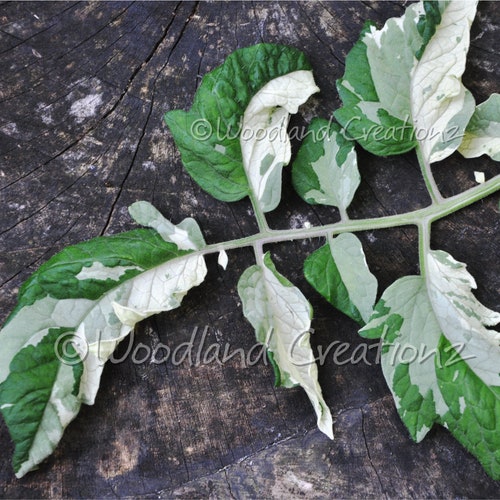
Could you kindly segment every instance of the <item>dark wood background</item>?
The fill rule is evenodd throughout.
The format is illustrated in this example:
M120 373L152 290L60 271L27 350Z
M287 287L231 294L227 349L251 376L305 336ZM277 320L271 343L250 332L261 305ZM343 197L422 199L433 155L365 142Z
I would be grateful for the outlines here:
M0 7L0 182L1 188L0 247L1 321L14 306L19 285L42 263L65 246L99 235L133 228L126 206L139 199L152 201L173 223L191 215L199 221L209 244L254 233L256 229L248 200L226 205L203 193L184 171L170 135L161 119L166 110L189 107L201 76L221 63L232 50L264 41L294 45L308 54L321 90L291 123L301 128L315 115L327 117L339 104L334 81L343 74L345 57L367 18L382 24L388 17L403 14L404 2L128 2L1 2ZM170 358L166 363L135 362L130 354L124 362L107 364L96 405L84 409L68 428L58 449L37 471L15 480L10 463L13 448L5 425L1 422L0 495L4 497L107 497L122 496L204 498L287 497L499 497L499 483L492 481L473 458L442 428L433 429L421 444L414 444L399 419L372 349L367 360L342 365L329 356L320 368L320 380L335 419L336 439L332 442L316 430L313 410L303 390L274 389L272 369L262 362L242 367L241 357L199 365ZM231 251L225 273L210 256L206 283L189 293L180 309L143 322L137 329L132 348L137 350L135 360L161 342L174 350L198 329L194 351L209 357L209 345L249 351L255 343L253 331L242 315L235 284L244 269L253 263L251 250ZM500 310L499 235L498 196L493 196L435 225L432 246L450 251L456 259L467 262L479 285L477 295L487 306ZM414 155L379 159L358 151L363 181L349 213L353 217L370 217L420 208L429 202ZM336 360L344 361L365 342L357 336L355 324L332 309L307 284L301 274L302 260L323 242L312 240L270 247L279 270L304 291L315 309L313 345L325 349L335 341L348 343L348 351ZM479 103L500 89L500 62L497 48L500 25L500 3L482 1L473 27L469 66L464 79ZM418 273L417 236L414 227L361 233L369 262L383 289L400 276ZM270 218L272 227L283 228L336 221L336 210L307 206L292 192L289 168L284 174L284 200ZM444 195L451 195L474 185L474 170L484 171L488 177L499 172L499 165L485 158L466 161L457 154L433 168ZM119 355L126 355L126 346L120 346Z

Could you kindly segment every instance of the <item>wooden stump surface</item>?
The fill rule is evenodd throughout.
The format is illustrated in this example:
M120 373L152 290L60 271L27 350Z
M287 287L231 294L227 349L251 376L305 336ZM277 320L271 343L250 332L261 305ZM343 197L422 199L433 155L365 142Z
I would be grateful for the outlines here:
M499 484L488 477L479 464L444 428L434 428L420 445L412 442L397 414L373 348L357 335L356 324L335 311L305 281L300 271L304 258L323 243L316 239L270 246L278 270L304 291L314 307L313 346L334 347L319 368L321 385L335 419L335 441L330 441L316 429L314 412L302 389L274 389L272 368L257 356L252 328L244 319L236 289L239 275L254 262L251 249L231 251L226 272L210 256L208 280L188 294L181 308L140 323L131 342L121 345L115 358L125 360L107 364L95 406L85 408L68 428L57 450L38 470L17 481L11 469L12 446L5 423L0 423L0 497L177 497L182 498L499 497ZM264 41L293 45L308 54L320 90L291 122L300 129L314 116L328 117L340 104L334 81L343 74L345 58L368 18L382 25L387 18L403 14L404 2L1 2L0 7L0 247L1 321L12 311L20 284L41 264L64 247L92 237L134 228L126 209L135 200L149 200L175 223L189 216L197 219L209 244L252 234L257 230L248 200L230 204L216 201L198 187L186 173L161 115L170 109L189 108L202 75L219 65L232 50ZM499 232L498 196L492 196L436 224L431 243L465 262L478 283L477 297L488 306L500 311ZM378 159L358 149L362 183L350 211L351 218L395 214L425 206L429 201L414 154ZM500 89L499 2L481 2L473 28L469 61L464 80L479 102ZM360 233L369 262L382 290L400 276L418 273L417 231L413 227ZM335 209L306 206L291 189L290 170L285 168L283 201L270 218L272 228L286 228L337 221ZM499 171L498 165L484 157L467 161L457 154L434 167L435 179L447 197L474 185L474 170L484 171L488 178ZM193 339L193 359L170 356L165 362L153 363L148 353L161 342L173 350ZM348 347L344 354L335 350L342 342ZM346 362L355 352L359 358L356 363ZM221 363L225 352L237 354Z

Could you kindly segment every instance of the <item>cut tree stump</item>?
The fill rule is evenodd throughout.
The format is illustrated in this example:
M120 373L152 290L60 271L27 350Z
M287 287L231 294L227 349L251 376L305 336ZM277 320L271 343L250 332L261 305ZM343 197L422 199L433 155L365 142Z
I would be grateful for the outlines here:
M243 270L254 263L251 249L231 251L226 272L219 267L214 256L208 257L209 273L206 281L187 295L181 308L142 322L129 342L125 341L106 368L95 406L85 408L68 428L57 450L36 471L17 481L10 464L13 448L5 423L1 422L0 497L75 497L286 498L369 497L499 497L499 484L488 477L478 462L443 428L434 428L422 443L414 444L400 420L378 364L376 346L358 337L356 324L330 307L306 282L300 271L304 258L323 243L316 239L270 246L278 270L304 291L314 308L312 345L331 352L319 368L320 382L335 419L335 441L330 441L316 429L314 413L304 391L273 388L273 371L256 349L253 329L244 318L235 286ZM296 46L308 55L320 90L290 123L302 131L313 116L329 117L340 104L334 82L343 74L345 58L367 18L381 25L389 17L402 15L406 2L4 2L0 4L0 189L1 321L13 309L20 284L43 262L69 244L135 227L126 210L135 200L148 200L175 223L189 216L197 219L209 244L252 234L257 230L248 200L230 204L218 202L200 189L188 176L161 116L170 109L189 109L202 75L218 66L232 50L265 41ZM500 311L499 232L498 196L492 196L436 224L432 243L466 264L479 283L477 297L489 307ZM354 218L393 214L425 206L429 201L414 154L385 158L374 157L357 148L363 181L349 213ZM465 83L480 102L500 89L500 56L497 50L500 3L481 2L473 30ZM414 227L360 233L370 266L383 289L400 276L418 273L417 236ZM290 168L284 171L283 202L269 217L272 228L285 228L338 221L336 209L307 206L291 189ZM499 166L485 157L467 161L457 154L433 167L437 182L446 197L474 186L474 170L484 171L488 178L499 172ZM153 363L152 350L160 344L168 346L171 355ZM179 346L193 341L191 360ZM343 354L336 349L343 342L348 348Z

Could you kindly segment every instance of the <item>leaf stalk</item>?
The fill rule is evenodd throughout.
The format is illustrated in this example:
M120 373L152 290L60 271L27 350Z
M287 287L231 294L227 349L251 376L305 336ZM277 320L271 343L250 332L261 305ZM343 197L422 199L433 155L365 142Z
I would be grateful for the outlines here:
M433 204L437 204L442 203L444 199L441 194L433 176L431 166L429 162L425 159L422 153L420 146L416 146L416 151L417 157L424 181L430 196Z
M500 190L500 174L486 182L451 197L445 198L441 201L420 209L401 214L372 218L342 220L338 222L318 227L296 229L272 230L261 220L259 226L259 233L246 237L221 243L211 244L198 252L205 254L218 252L222 249L227 250L253 246L257 254L261 252L264 245L310 238L315 238L348 232L355 232L413 225L417 226L422 234L422 244L428 245L430 237L430 224L474 203Z

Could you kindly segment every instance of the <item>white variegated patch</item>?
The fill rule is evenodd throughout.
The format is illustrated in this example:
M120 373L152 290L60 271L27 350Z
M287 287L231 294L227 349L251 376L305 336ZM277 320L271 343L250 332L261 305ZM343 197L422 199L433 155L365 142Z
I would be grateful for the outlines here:
M477 287L475 280L466 269L466 265L457 261L450 255L443 251L429 251L426 256L427 280L428 291L433 310L444 334L451 343L459 347L460 356L484 383L491 386L500 386L500 332L486 327L500 323L500 314L487 308L476 299L471 291Z
M287 133L287 128L290 114L297 113L299 107L314 93L320 91L314 81L311 71L299 70L274 79L267 83L253 96L244 113L240 141L244 168L251 186L253 194L260 207L265 213L275 209L281 199L281 168L289 163L291 154L290 140Z
M100 262L94 262L91 266L85 267L75 276L76 279L81 280L99 280L104 281L108 279L115 281L117 281L129 270L143 270L139 267L135 266L121 266L109 267L105 266Z
M454 152L460 145L467 125L474 111L475 100L462 83L461 78L465 69L466 57L470 40L470 28L476 12L477 1L469 0L456 0L448 3L442 13L442 19L418 63L414 66L411 77L410 94L412 116L416 135L425 161L431 163L442 160Z
M289 387L299 384L306 392L316 412L318 428L333 440L333 423L330 411L324 400L318 381L318 373L313 352L310 345L311 306L299 289L290 284L285 285L267 264L260 266L253 266L245 271L238 284L238 292L242 300L244 314L256 331L257 340L263 343L272 353L281 373L282 385Z
M6 379L9 373L9 365L16 354L23 348L29 345L36 345L48 332L49 328L56 328L61 327L74 328L92 306L94 302L88 299L67 299L59 300L48 296L38 300L33 304L25 307L7 323L1 331L2 361L0 365L0 383Z
M331 253L340 274L343 283L346 288L350 299L361 315L363 321L368 322L373 311L377 293L377 280L374 275L370 272L360 240L353 233L344 233L329 241L329 245Z

